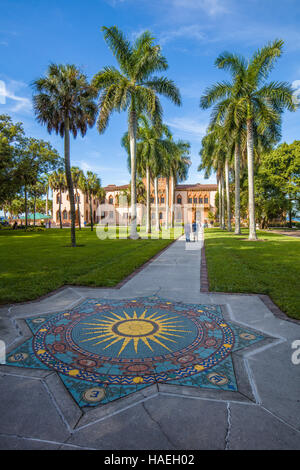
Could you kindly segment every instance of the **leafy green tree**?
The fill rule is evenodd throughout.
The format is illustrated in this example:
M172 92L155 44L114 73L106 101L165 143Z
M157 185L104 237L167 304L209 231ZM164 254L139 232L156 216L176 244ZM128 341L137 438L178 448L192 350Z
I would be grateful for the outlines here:
M290 144L283 143L271 152L269 153L265 153L262 158L262 165L264 173L270 182L283 193L288 200L289 225L292 226L292 217L293 209L300 202L300 141L297 140Z
M48 69L46 76L35 81L33 85L36 93L33 98L34 109L38 122L47 126L48 133L54 131L64 138L64 158L66 178L70 201L71 223L71 243L72 247L76 247L75 220L75 207L74 194L70 163L70 132L75 139L79 131L83 137L86 133L88 127L92 127L95 122L97 108L94 101L96 94L95 89L89 84L86 76L77 69L76 65L63 65L51 64Z
M154 44L154 39L148 31L143 32L132 45L116 26L109 28L103 27L105 41L109 46L118 62L120 71L114 67L105 67L95 75L92 83L100 91L98 127L99 132L103 133L107 126L109 118L114 111L128 111L128 130L131 161L131 229L130 238L137 239L136 220L136 169L137 135L138 118L142 114L147 114L155 125L161 125L162 109L158 94L170 99L176 106L181 104L180 94L174 82L165 77L156 77L155 73L166 70L168 66L166 59L162 55L160 46Z
M0 115L0 204L5 204L5 201L12 200L15 196L17 192L21 189L21 185L17 169L18 169L18 148L24 137L24 132L22 124L19 122L14 124L10 116L6 115Z

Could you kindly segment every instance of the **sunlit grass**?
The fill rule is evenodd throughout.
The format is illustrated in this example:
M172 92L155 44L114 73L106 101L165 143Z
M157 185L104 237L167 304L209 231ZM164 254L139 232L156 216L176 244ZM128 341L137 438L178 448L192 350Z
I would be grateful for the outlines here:
M207 264L210 290L220 292L253 293L268 294L284 313L292 317L300 319L300 239L262 231L258 232L259 238L264 241L252 242L247 241L248 230L243 230L241 236L237 236L232 233L218 229L205 229L205 249Z
M154 239L146 239L132 240L124 238L115 239L109 238L102 240L97 237L96 230L92 231L88 228L76 231L77 248L70 248L70 229L53 229L35 233L27 233L23 231L0 231L0 304L32 300L64 285L85 285L109 287L114 286L164 248L173 240L173 236Z

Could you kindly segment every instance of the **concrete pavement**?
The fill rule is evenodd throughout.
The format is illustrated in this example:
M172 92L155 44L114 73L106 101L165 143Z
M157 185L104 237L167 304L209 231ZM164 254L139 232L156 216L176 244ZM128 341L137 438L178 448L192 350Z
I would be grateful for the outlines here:
M221 306L224 320L260 333L267 339L261 342L236 352L234 356L234 367L238 385L238 393L226 391L155 383L147 388L142 388L135 393L102 406L97 406L92 409L80 408L68 392L55 371L41 368L15 367L8 364L0 366L0 449L103 449L110 450L165 449L169 450L218 449L300 449L300 366L292 362L293 343L300 338L300 325L277 317L271 312L258 296L200 293L201 242L187 245L183 239L179 239L152 262L130 279L119 289L111 289L80 287L67 287L39 301L14 305L0 309L0 339L6 342L7 355L32 335L25 322L26 318L50 317L53 313L70 309L88 299L127 299L154 296L174 302L212 306Z

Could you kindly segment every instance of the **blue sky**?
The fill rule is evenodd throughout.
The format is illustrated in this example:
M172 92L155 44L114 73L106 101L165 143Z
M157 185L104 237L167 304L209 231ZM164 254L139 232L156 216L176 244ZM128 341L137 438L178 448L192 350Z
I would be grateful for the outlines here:
M250 57L255 50L275 38L281 38L285 41L284 54L278 61L269 79L300 83L300 0L186 0L0 0L1 13L0 34L0 79L6 83L6 104L0 103L0 113L9 113L15 121L22 121L27 135L49 141L63 155L63 140L54 134L49 135L45 129L35 121L31 104L32 90L30 83L45 73L50 62L77 64L90 79L105 65L117 65L104 40L100 27L116 25L132 39L147 28L162 47L169 65L166 75L175 81L181 92L183 104L180 108L162 99L165 120L175 137L187 140L191 143L191 166L188 179L189 183L204 182L204 176L196 170L201 159L198 154L209 119L210 111L202 111L199 107L199 100L206 87L229 77L225 72L215 68L214 61L219 54L226 50ZM127 127L127 117L125 113L113 115L105 134L99 135L95 127L87 132L84 138L79 137L71 142L71 163L85 170L91 169L99 175L103 184L126 184L129 180L125 153L120 144L120 140ZM292 113L286 112L283 117L282 140L288 142L299 139L299 111ZM208 182L216 182L213 175Z

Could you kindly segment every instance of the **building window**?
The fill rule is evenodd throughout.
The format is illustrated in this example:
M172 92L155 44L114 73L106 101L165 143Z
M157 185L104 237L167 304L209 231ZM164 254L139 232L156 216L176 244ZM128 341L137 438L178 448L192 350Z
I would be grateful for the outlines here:
M177 204L182 204L182 200L181 196L178 196L177 199Z
M113 197L109 197L109 204L113 204Z
M207 204L208 202L208 198L206 196L204 199L204 203Z
M165 198L163 197L161 197L161 204L164 204L165 200Z
M63 213L63 219L66 220L68 219L68 215L66 210L64 210Z
M197 197L194 197L193 200L194 203L197 204Z
M191 204L192 202L192 198L188 198L188 203Z
M150 199L150 203L153 204L154 202L154 197L151 197Z
M203 198L201 198L203 197L199 198L199 203L202 204L203 202Z
M159 219L162 220L163 219L163 215L161 211L159 214Z

